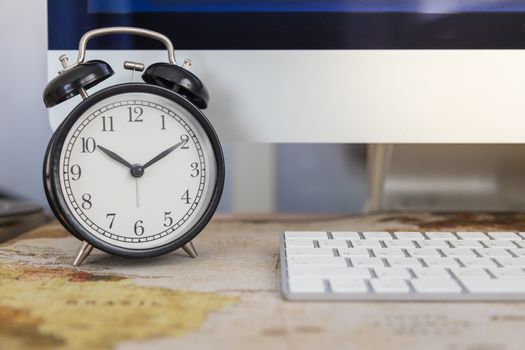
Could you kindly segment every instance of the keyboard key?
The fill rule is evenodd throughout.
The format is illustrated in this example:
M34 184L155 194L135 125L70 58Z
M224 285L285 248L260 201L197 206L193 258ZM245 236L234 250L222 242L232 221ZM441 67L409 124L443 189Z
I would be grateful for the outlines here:
M333 239L343 239L347 240L352 239L356 239L356 240L360 239L359 233L358 232L338 231L333 231L335 232L331 232Z
M432 257L441 256L441 255L436 249L430 248L413 248L411 249L407 249L408 254L413 257Z
M519 240L513 242L520 248L525 248L525 241Z
M463 258L459 258L459 259L465 267L495 267L497 266L493 260L489 258L485 257L461 257Z
M513 257L511 258L496 258L496 259L501 265L511 267L515 267L524 268L525 266L525 257Z
M513 248L517 248L517 246L511 241L501 241L492 240L488 241L485 241L483 242L487 247L492 248L506 248L508 249Z
M419 260L416 258L408 257L410 258L404 257L395 258L397 257L390 257L392 258L387 258L387 261L391 267L420 267L422 266Z
M497 278L519 277L525 277L525 273L521 268L515 267L506 267L502 268L490 268L487 270Z
M462 278L460 280L467 290L473 293L521 293L525 292L525 279L521 278L488 279L476 279Z
M404 257L405 255L402 249L398 248L375 248L371 249L373 253L376 257Z
M426 236L430 239L439 240L456 240L457 238L453 233L449 232L425 232Z
M285 238L286 240L291 239L313 239L311 240L318 239L326 239L328 238L326 232L318 231L288 231L283 234L285 234Z
M338 252L340 256L349 257L360 256L369 257L370 255L368 249L364 248L338 248Z
M410 279L411 277L410 273L409 273L408 269L407 269L403 267L375 267L374 271L378 279L388 279L392 278L403 279Z
M352 246L352 247L371 248L378 248L382 247L380 241L376 240L351 240L350 242Z
M444 256L453 257L461 257L476 256L475 252L470 249L464 248L445 248L447 249L442 249L442 252L446 255Z
M478 240L476 241L485 240L489 240L489 237L482 232L458 232L456 233L461 239L466 240Z
M456 277L461 278L488 278L492 277L482 268L470 267L461 267L459 268L452 268L451 271Z
M511 257L511 255L506 249L500 248L482 248L480 249L476 249L476 250L481 256L488 257Z
M286 252L288 256L334 256L334 254L333 249L329 248L299 248L291 247L286 249Z
M483 246L479 241L471 240L456 240L454 241L450 241L450 243L453 247L458 248L482 248Z
M429 278L427 279L419 279L411 280L412 285L417 292L424 293L460 293L462 290L460 286L453 279L443 278Z
M412 270L418 279L419 278L451 278L450 274L448 272L445 268L435 267L420 267L416 268L412 268Z
M525 239L525 232L518 232L518 235L523 239Z
M517 248L513 249L509 249L510 252L515 255L519 257L525 257L525 249L521 248Z
M410 289L407 283L402 279L385 279L383 280L373 279L369 281L373 290L377 293L409 293Z
M286 240L285 243L286 247L308 247L313 248L314 246L314 241L310 239L302 239L296 238L298 239L294 239Z
M334 293L365 293L368 289L366 283L361 279L330 279L330 284L331 288Z
M376 240L391 240L392 238L392 236L387 232L362 232L365 239Z
M492 239L497 240L520 240L521 238L514 232L488 232L488 234Z
M394 232L394 236L398 239L403 240L423 240L426 238L419 232Z
M325 288L324 282L322 279L304 278L290 278L289 281L289 288L291 292L300 293L325 293Z
M335 240L331 239L333 240L320 240L318 241L319 247L348 247L348 245L346 241L344 240Z
M441 240L426 240L422 241L418 241L418 243L420 247L435 248L447 248L451 247L447 244L447 241Z
M407 240L403 240L395 239L394 240L390 240L384 241L386 247L399 248L414 248L415 246L415 244L411 241Z
M287 261L288 265L293 266L347 266L347 261L342 257L332 257L314 256L310 257L298 256L287 256Z
M430 257L426 258L423 258L423 260L428 267L459 267L459 263L454 258L448 257Z
M336 277L359 278L371 278L370 270L368 268L360 267L329 267L307 266L294 266L288 268L288 275L296 277L314 277L325 278Z
M517 248L517 247L512 241L508 240L489 240L482 242L487 246L493 248Z
M381 258L375 257L354 257L350 259L353 267L381 267L385 266Z

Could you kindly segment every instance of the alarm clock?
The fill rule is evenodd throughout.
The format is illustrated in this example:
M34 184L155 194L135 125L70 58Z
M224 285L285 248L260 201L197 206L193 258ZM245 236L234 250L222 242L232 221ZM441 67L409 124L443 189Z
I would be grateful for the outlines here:
M197 253L191 241L200 233L214 214L222 193L224 181L224 160L219 140L211 124L201 111L207 107L209 94L202 82L189 71L190 61L186 60L182 67L176 64L173 46L170 40L162 34L144 29L128 27L110 27L89 31L80 38L77 61L71 65L66 55L60 57L63 69L46 87L43 94L44 103L49 108L80 94L82 101L74 108L54 132L45 154L43 175L45 192L51 208L59 221L70 233L82 241L73 264L78 267L94 247L111 254L132 258L158 256L180 248L193 258ZM89 95L89 89L111 77L115 73L108 63L100 60L84 61L88 41L95 37L110 34L130 34L148 37L162 42L167 49L168 61L155 63L146 68L140 63L127 61L123 63L124 69L143 72L141 81L113 85Z

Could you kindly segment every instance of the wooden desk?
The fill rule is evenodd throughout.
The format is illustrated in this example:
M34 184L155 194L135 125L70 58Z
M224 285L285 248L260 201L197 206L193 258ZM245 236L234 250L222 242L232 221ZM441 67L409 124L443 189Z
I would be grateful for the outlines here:
M448 215L404 214L385 214L323 219L319 217L217 217L195 241L200 257L194 260L178 252L154 259L132 260L110 256L100 252L93 253L80 269L74 269L70 264L79 243L55 224L40 227L0 246L0 349L24 349L30 347L41 349L276 349L410 349L495 350L521 349L525 348L525 303L421 303L303 303L283 301L278 291L279 235L283 230L418 230L525 230L525 215L503 214L496 215L452 214Z

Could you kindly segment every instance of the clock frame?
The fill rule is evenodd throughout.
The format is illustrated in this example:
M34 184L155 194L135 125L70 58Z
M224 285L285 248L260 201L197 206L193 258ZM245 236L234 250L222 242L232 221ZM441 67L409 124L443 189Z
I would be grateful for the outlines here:
M124 83L106 88L88 97L73 109L55 132L47 149L44 160L44 187L51 209L66 229L78 238L96 248L115 255L130 257L150 257L162 255L185 246L202 231L213 215L221 197L224 184L225 171L223 154L218 137L210 123L201 111L185 98L169 89L146 83ZM216 180L212 192L211 198L198 220L179 237L161 246L144 249L131 249L111 244L97 237L84 228L71 212L65 200L60 181L60 158L64 144L70 130L78 118L82 117L87 110L97 103L109 97L130 92L141 92L160 96L168 99L188 111L202 127L210 142L215 157L216 167Z

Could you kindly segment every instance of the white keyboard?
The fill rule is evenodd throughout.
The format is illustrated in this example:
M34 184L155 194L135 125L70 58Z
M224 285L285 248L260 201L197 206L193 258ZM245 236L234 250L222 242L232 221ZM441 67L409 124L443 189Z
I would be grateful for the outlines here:
M283 233L281 245L281 285L283 296L290 300L477 300L525 300L525 232L306 232L292 231Z

